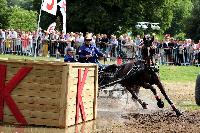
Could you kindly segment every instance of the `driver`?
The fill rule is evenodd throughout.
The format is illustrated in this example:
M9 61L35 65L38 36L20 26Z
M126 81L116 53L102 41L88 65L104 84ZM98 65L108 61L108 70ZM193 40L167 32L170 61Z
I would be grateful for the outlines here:
M99 68L103 68L103 65L99 63L98 58L99 57L105 57L105 56L102 52L101 53L97 47L96 49L96 46L91 44L92 39L92 35L88 33L85 37L83 45L79 48L79 53L78 51L79 57L79 61L82 63L95 63L99 65Z
M146 64L150 65L150 64L154 65L155 63L154 59L153 58L154 53L154 49L152 45L152 42L153 44L155 34L153 32L153 37L152 37L149 35L145 35L143 39L142 52L142 57Z

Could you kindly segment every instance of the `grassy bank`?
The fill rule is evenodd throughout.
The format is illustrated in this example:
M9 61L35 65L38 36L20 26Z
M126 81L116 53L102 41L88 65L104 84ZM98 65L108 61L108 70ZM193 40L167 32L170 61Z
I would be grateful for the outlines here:
M195 82L196 78L198 74L199 72L200 74L200 69L199 67L191 66L160 66L160 74L161 80L168 82Z
M40 60L53 61L55 60L55 57L49 57L51 58L45 57L39 57L39 56L35 58L30 56L20 56L12 55L6 54L8 55L1 55L0 53L0 59L9 59L7 58L12 59L21 59L34 60Z

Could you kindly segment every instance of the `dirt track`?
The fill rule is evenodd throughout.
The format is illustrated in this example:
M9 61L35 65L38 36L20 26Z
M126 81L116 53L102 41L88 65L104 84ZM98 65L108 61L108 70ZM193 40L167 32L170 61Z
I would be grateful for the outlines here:
M156 106L156 102L151 92L148 90L141 89L140 97L150 105L148 105L149 109L144 111L139 105L132 102L129 95L128 101L125 95L119 98L121 99L115 97L119 97L117 93L114 93L113 96L115 98L102 97L98 99L98 111L97 128L97 132L101 132L106 133L110 132L119 133L129 133L138 132L138 133L142 132L146 133L147 132L161 133L165 132L170 133L182 132L189 133L187 132L196 133L200 133L200 111L188 111L187 106L189 107L196 106L194 100L194 89L195 83L166 83L165 86L167 93L174 102L183 113L182 117L177 118L175 114L165 100L165 105L164 109L160 109Z
M160 111L149 114L134 113L123 115L120 116L124 119L123 122L115 121L114 119L109 122L112 127L102 128L98 131L101 132L109 133L107 132L126 133L141 132L147 133L145 132L161 133L165 132L169 133L182 132L189 133L187 132L194 133L199 133L200 129L200 112L183 112L184 116L177 118L175 114L170 110L166 110L164 111Z

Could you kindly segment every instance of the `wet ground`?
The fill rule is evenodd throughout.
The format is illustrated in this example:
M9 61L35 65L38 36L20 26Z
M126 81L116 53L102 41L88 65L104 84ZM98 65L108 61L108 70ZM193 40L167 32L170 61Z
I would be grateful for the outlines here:
M187 133L200 133L200 111L192 109L190 107L199 108L195 105L194 98L194 83L165 83L166 92L178 107L183 113L183 115L177 118L175 114L168 105L166 100L164 109L159 109L156 104L154 97L149 90L141 89L139 97L148 103L148 109L145 110L141 108L141 106L133 102L130 95L126 93L122 95L121 91L116 91L110 97L108 93L101 92L98 101L98 113L97 120L85 123L76 127L74 126L67 129L43 128L44 127L37 128L33 127L19 128L7 126L0 126L0 133L75 133L73 132L80 133L78 132L85 133L97 133L95 132L102 133L151 133L180 133L178 132Z
M164 109L159 109L156 104L156 100L154 98L150 90L141 89L139 97L149 104L147 110L142 109L140 105L137 104L131 100L131 96L126 94L121 96L119 92L114 92L112 99L107 97L107 98L103 96L98 99L99 108L98 109L98 113L97 126L98 132L106 133L110 132L121 133L151 133L149 132L156 133L177 133L181 132L188 133L200 133L200 110L191 108L195 107L199 108L195 105L194 96L194 87L195 87L194 83L165 83L166 92L174 102L181 111L183 115L177 118L176 114L172 110L165 100L165 105ZM159 92L159 95L163 98Z

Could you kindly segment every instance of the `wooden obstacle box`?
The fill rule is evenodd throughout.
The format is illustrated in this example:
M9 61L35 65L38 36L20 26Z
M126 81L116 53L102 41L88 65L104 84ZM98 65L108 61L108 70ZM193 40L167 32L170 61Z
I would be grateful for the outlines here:
M71 64L73 63L45 62L22 61L10 60L0 60L0 121L4 123L14 124L29 125L41 125L58 127L63 128L80 123L96 119L97 111L97 100L98 78L98 68L96 64L84 64L79 63Z

